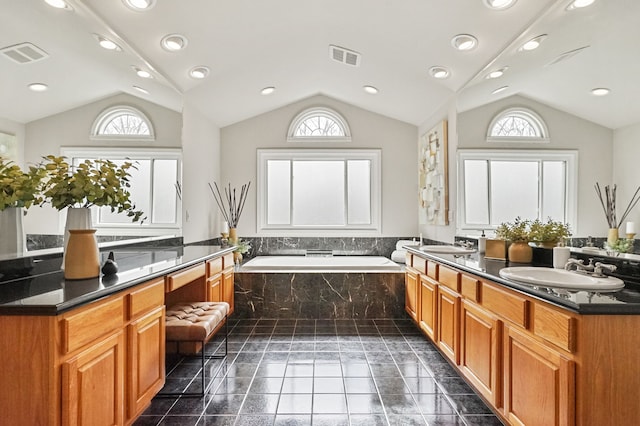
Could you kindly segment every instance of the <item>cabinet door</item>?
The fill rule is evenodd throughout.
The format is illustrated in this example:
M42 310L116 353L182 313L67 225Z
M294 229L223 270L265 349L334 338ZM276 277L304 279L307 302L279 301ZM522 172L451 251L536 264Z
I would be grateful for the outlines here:
M124 333L120 331L97 343L62 364L62 424L70 426L107 426L123 424L124 378Z
M211 302L218 302L223 301L222 284L223 277L222 273L219 273L207 279L207 300Z
M419 321L418 316L418 277L419 275L414 272L407 269L405 276L405 309L409 315L413 318L414 321Z
M575 417L575 367L573 362L552 349L512 327L505 326L504 370L505 378L505 413L509 421L515 425L540 426L557 426L573 425Z
M129 418L133 418L145 409L155 394L164 386L165 378L165 333L164 306L160 306L139 319L131 323L128 328L128 410L127 414Z
M500 373L501 367L501 345L502 322L490 312L466 300L462 304L460 351L460 367L466 377L470 380L486 399L496 407L501 407L501 381L502 377Z
M444 354L454 363L458 364L459 350L459 343L460 303L460 295L447 288L439 285L437 293L437 319L436 323L437 331L437 341L438 345Z
M232 314L234 310L234 275L233 268L228 268L223 271L222 282L222 300L229 304L229 311L228 315Z
M437 340L436 328L437 308L437 284L429 278L425 276L420 276L420 327L433 341Z

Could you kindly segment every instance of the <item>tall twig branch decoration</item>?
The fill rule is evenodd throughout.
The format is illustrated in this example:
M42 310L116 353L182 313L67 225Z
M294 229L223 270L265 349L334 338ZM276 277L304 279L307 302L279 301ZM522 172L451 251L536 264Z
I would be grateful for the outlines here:
M243 210L251 183L250 181L246 184L242 185L240 192L239 197L236 197L236 188L231 188L230 183L224 190L224 197L222 194L216 182L214 182L213 186L209 183L209 187L220 210L225 220L231 228L236 228Z
M616 214L616 193L617 187L614 183L613 188L608 185L604 187L604 199L599 183L595 183L595 190L598 196L605 214L609 228L619 228L636 205L640 200L640 185L636 190L623 213L619 221L617 221Z

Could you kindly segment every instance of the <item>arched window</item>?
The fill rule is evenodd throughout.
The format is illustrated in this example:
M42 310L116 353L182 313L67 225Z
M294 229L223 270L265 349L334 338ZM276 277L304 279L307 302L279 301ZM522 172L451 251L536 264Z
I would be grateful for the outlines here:
M528 142L547 143L550 141L548 131L544 122L540 116L531 110L523 108L511 108L501 112L495 116L490 124L487 135L487 142Z
M287 141L292 142L316 142L320 141L331 142L349 142L351 138L350 130L345 119L337 112L328 108L320 107L314 107L306 110L297 115L292 121L289 128Z
M145 114L133 107L129 106L119 105L104 110L95 120L92 129L92 138L97 139L123 139L146 140L154 140L154 133L152 124Z

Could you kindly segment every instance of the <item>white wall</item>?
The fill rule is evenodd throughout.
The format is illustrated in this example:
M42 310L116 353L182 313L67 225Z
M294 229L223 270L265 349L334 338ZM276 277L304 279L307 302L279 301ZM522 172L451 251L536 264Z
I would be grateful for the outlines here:
M577 237L590 235L602 237L606 236L608 226L594 188L596 181L602 186L612 183L613 169L613 131L609 129L521 96L514 96L471 110L458 113L458 148L529 149L577 149L579 153L578 180L579 184L578 203L578 224L571 224L573 235ZM549 144L497 143L487 144L486 139L487 129L493 117L504 109L516 106L525 106L539 114L547 124L551 140ZM450 157L450 162L457 161L455 155Z
M412 125L370 112L325 96L317 95L281 108L229 126L221 129L221 156L222 160L220 184L226 185L228 183L237 188L251 180L252 186L238 228L239 236L257 236L256 223L256 150L260 148L382 148L382 236L403 236L416 234L417 212L415 208L408 207L416 205L417 183L417 164L416 153L417 127ZM294 144L286 142L287 131L291 121L299 112L312 106L326 106L336 110L346 118L352 133L352 142L331 144ZM334 234L327 232L327 236L345 236L350 234L341 231Z
M183 192L182 203L183 237L185 244L209 239L219 236L221 220L219 212L207 184L219 180L220 172L220 130L207 119L194 107L187 100L184 104L182 137L183 147Z
M618 220L620 220L620 216L632 198L635 192L640 185L640 123L633 125L614 131L613 156L613 183L617 184L618 216ZM632 221L636 223L636 230L640 234L640 204L638 204L627 217L627 221ZM626 227L624 223L619 230L624 233Z
M81 146L88 147L109 146L181 148L181 139L182 117L180 113L126 94L120 94L89 104L25 124L25 163L38 163L44 155L52 154L59 155L61 147L72 146ZM91 128L97 116L105 109L119 104L124 104L136 107L144 113L151 121L155 129L156 140L152 142L123 142L115 143L90 140ZM24 221L25 232L31 234L61 234L63 229L60 225L60 213L48 205L40 208L34 207L29 209Z

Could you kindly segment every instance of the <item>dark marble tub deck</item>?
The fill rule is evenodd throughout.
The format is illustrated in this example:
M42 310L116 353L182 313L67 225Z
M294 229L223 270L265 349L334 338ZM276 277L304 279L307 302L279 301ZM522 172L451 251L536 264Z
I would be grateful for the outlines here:
M446 361L409 319L360 320L269 319L230 320L229 355L225 361L212 360L206 364L207 371L215 371L221 362L225 363L204 398L155 399L134 425L319 425L335 426L342 425L503 425L500 421ZM200 365L197 359L184 359L169 367L170 372L165 388L199 388ZM208 350L219 350L219 340L208 344Z

